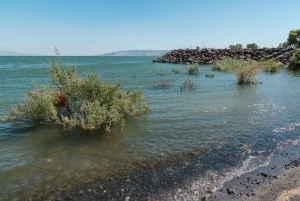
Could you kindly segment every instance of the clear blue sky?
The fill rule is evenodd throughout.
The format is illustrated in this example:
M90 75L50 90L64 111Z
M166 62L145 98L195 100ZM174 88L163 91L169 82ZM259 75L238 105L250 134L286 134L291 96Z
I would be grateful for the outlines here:
M58 48L62 55L95 55L113 51L139 49L164 50L202 46L204 41L206 47L224 48L232 44L240 43L244 45L255 42L261 47L268 47L277 46L281 42L286 41L289 31L300 28L300 0L184 0L179 1L169 0L41 0L0 0L0 51L11 51L37 54L54 55L54 47Z

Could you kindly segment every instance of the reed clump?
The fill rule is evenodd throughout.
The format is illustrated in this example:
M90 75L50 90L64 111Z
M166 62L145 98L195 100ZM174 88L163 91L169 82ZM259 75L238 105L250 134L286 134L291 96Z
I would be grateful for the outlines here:
M200 74L200 66L196 64L192 65L188 65L187 67L187 71L189 75L196 75Z
M111 128L114 124L119 123L122 128L125 124L124 117L128 115L138 115L142 111L147 112L149 108L142 96L144 92L139 88L134 92L129 91L125 92L119 89L122 83L118 82L114 87L111 83L106 83L101 80L99 76L89 73L86 77L82 77L77 74L75 65L72 67L65 67L57 49L55 49L57 57L56 62L49 61L50 67L49 75L53 84L41 87L36 83L34 83L34 90L27 93L24 102L12 108L11 112L6 119L11 120L29 119L36 123L46 123L48 122L60 125L66 130L69 131L76 127L91 131L96 129L103 128L109 132Z
M161 81L156 81L153 83L153 87L156 88L167 88L173 85L171 84L170 80L163 80Z
M259 64L261 63L253 63L251 64L246 66L242 68L237 68L235 71L235 72L237 79L237 84L241 85L246 84L257 84L257 81L255 77L257 75L263 71L263 67Z
M181 73L181 68L176 68L172 69L172 71L176 74Z
M185 79L180 87L181 91L184 90L191 90L195 88L195 86L193 80L189 79Z
M156 74L161 76L165 75L166 71L165 73L165 69L161 68L156 68Z

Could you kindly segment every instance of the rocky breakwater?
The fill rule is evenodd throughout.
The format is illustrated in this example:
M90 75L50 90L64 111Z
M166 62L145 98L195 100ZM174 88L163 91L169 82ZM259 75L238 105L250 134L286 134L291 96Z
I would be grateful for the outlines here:
M173 50L152 62L167 63L190 64L212 64L214 61L219 60L223 57L230 57L234 59L239 59L260 61L273 58L278 61L285 65L289 62L289 60L293 55L296 50L293 48L281 49L283 48L275 48L253 49L243 49L239 50L227 49L203 49L197 48L199 49L185 49Z

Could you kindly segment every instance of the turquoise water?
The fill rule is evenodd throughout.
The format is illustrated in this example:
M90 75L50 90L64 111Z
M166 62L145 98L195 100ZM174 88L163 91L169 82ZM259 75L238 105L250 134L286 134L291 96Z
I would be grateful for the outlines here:
M125 119L126 126L120 133L117 125L110 134L97 130L93 135L78 129L67 135L54 125L33 125L29 123L20 124L0 123L0 200L42 199L52 199L54 195L72 190L96 180L108 178L118 178L125 179L126 175L138 174L142 169L152 174L153 170L171 172L179 182L164 189L165 200L169 195L175 200L196 200L206 193L207 187L215 189L221 186L224 181L268 163L270 157L278 147L299 140L300 111L299 113L300 75L283 70L275 74L263 73L256 77L263 84L244 86L236 86L235 75L230 73L212 72L208 66L201 66L201 75L187 75L185 65L152 63L153 57L63 57L64 62L71 65L75 62L79 73L83 76L88 72L99 74L104 82L123 80L122 89L136 89L139 85L144 91L144 96L152 110L149 114ZM46 73L49 68L47 58L54 61L55 57L0 57L0 116L5 116L9 111L9 107L16 105L24 99L25 92L31 90L33 80L41 84L51 83ZM179 89L185 79L193 79L196 89L189 91ZM153 87L154 82L158 83L168 79L172 86L165 88ZM182 74L173 74L172 68L182 68ZM162 77L156 73L161 67L165 73ZM205 78L206 73L215 75L215 78ZM163 179L169 181L171 177L166 173Z

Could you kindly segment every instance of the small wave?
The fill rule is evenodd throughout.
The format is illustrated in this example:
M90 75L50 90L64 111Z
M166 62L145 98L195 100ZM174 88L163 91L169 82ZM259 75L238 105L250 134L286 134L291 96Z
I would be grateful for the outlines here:
M204 195L208 195L212 192L223 187L223 184L228 181L245 173L250 172L262 166L268 165L272 156L274 155L275 151L268 157L256 156L250 156L244 161L240 167L229 170L220 172L210 170L205 173L205 175L190 182L185 187L181 188L177 188L174 193L174 200L200 200Z
M296 123L290 124L286 126L281 128L277 128L271 131L274 133L283 133L296 130L297 129L295 128L300 126L300 122L298 123Z
M242 174L250 172L263 166L267 166L271 161L271 159L277 151L289 146L300 144L299 143L300 140L289 140L285 142L278 144L277 148L268 156L261 156L263 155L255 156L249 156L239 167L228 170L224 170L219 172L215 171L209 170L203 176L196 178L192 181L187 182L185 186L176 189L172 192L165 193L167 195L173 194L173 200L200 200L203 196L208 195L212 192L216 191L222 188L224 183L242 175Z

